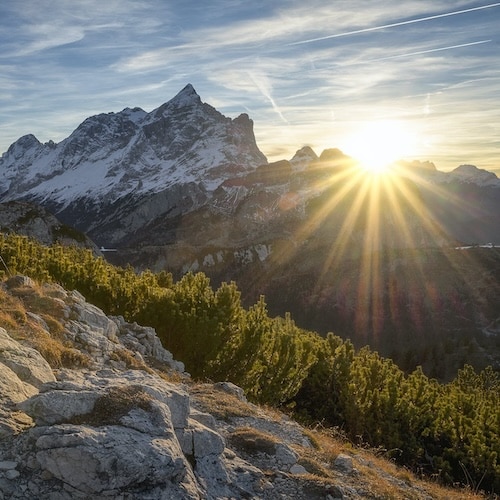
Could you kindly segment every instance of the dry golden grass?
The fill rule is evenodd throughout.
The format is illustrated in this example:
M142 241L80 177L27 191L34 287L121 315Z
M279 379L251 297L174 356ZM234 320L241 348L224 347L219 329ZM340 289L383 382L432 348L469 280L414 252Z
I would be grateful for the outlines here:
M26 310L21 300L13 296L0 287L0 326L8 330L16 330L26 323L27 319L26 314Z
M179 383L177 384L185 383L191 380L184 374L178 371L173 369L169 366L155 358L149 359L147 359L149 369L161 378L167 382L172 383Z
M132 409L139 408L146 411L150 411L153 398L148 394L139 386L133 385L121 387L112 387L105 393L98 398L91 413L77 416L71 419L71 423L76 424L85 424L95 426L114 425L118 423L120 418L128 414Z
M484 500L486 497L466 489L447 488L436 482L425 480L381 455L380 450L372 450L359 447L350 442L341 430L321 427L303 430L313 447L290 445L299 456L298 462L308 473L300 476L304 481L313 484L327 486L350 482L351 486L358 491L362 491L366 498L397 500L403 499L412 500L419 500L423 498L431 498L437 500ZM211 384L192 383L189 388L189 392L202 410L223 421L229 421L235 417L263 417L270 420L280 421L282 414L277 411L255 406L241 401L234 396L217 389ZM272 453L280 440L271 434L251 427L240 427L228 435L228 443L233 447L250 455L260 452ZM340 453L352 456L356 473L352 475L346 475L332 467L335 460Z
M27 310L36 314L43 314L58 320L62 320L64 316L65 305L63 301L51 294L51 288L47 286L41 286L35 283L34 286L22 286L11 288L9 291L12 296L20 299Z
M134 370L143 370L149 373L153 371L142 361L133 356L130 351L123 349L117 349L110 354L110 360L111 360L123 363L128 368Z
M228 437L230 443L237 449L250 455L254 455L260 453L265 453L269 455L273 455L276 449L276 445L280 442L276 437L271 434L249 427L241 427L230 433Z
M90 367L92 363L91 359L80 351L67 344L57 336L53 336L34 322L29 322L25 329L26 333L24 337L25 343L37 350L52 368L59 368L64 367L69 368L82 367Z
M466 489L456 489L444 487L436 482L422 479L406 469L379 455L377 450L371 450L355 447L336 430L326 429L315 429L306 431L307 436L313 445L314 449L297 446L293 446L294 450L299 454L300 458L298 463L304 466L309 473L328 484L330 480L339 476L331 466L338 455L342 453L353 457L354 466L357 472L353 480L357 489L362 488L367 498L419 500L424 497L430 497L437 500L484 500L485 496L478 494Z
M8 331L11 331L18 328L18 321L9 309L3 307L0 311L0 326Z
M250 404L240 400L234 396L216 388L211 384L194 383L190 388L189 392L200 406L202 411L210 413L216 418L227 421L235 417L245 417L256 416L257 414L254 406Z
M37 285L31 287L17 287L8 292L0 286L0 326L6 329L13 338L37 350L52 368L71 367L87 367L91 365L91 359L72 346L66 339L64 335L64 328L60 320L62 318L64 305L50 297L45 297L43 288ZM49 331L45 330L38 322L28 317L28 311L40 316L48 327Z

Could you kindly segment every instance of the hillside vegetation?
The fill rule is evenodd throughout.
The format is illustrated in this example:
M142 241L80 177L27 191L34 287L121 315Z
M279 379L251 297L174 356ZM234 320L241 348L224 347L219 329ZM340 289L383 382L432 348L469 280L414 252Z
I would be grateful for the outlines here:
M6 265L5 272L26 274L38 280L58 282L68 289L76 289L108 314L123 315L127 320L154 327L164 344L195 378L231 381L242 387L251 401L285 408L303 421L318 422L333 428L341 427L351 441L383 449L397 461L419 471L438 476L446 484L458 483L489 492L500 492L500 435L500 376L489 367L478 374L469 366L464 366L453 381L443 385L429 378L419 368L407 375L393 362L366 348L355 350L352 344L330 333L324 338L296 326L290 316L270 318L263 296L252 308L243 308L236 283L223 283L216 291L211 288L209 279L203 274L188 274L175 283L170 274L146 272L137 275L132 268L114 267L88 250L58 246L45 247L25 237L0 235L0 253Z

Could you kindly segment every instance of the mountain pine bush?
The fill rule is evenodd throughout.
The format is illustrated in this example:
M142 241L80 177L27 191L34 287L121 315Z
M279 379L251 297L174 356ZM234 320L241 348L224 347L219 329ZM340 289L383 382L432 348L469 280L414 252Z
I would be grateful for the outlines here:
M264 297L251 307L245 310L235 283L224 283L214 292L208 278L201 273L186 275L175 283L169 273L135 272L131 267L119 268L81 248L57 246L45 247L26 237L0 234L0 254L6 265L4 275L21 273L41 281L55 281L68 289L76 289L108 314L122 315L128 320L154 327L163 343L195 378L208 378L215 381L229 380L241 386L252 401L291 408L297 417L343 428L351 440L384 449L400 463L439 476L444 482L465 484L472 488L500 493L500 376L489 367L478 374L466 364L451 383L441 384L425 375L420 368L407 375L392 361L367 348L356 351L351 343L331 333L324 338L298 327L290 316L270 318Z

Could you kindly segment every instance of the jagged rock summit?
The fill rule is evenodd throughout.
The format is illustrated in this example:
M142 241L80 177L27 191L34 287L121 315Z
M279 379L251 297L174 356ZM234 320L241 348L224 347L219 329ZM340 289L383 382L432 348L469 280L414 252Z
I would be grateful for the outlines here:
M452 171L450 177L467 183L471 183L480 186L500 187L500 181L496 175L492 172L487 171L483 169L480 169L473 165L463 164Z
M23 200L41 204L61 219L91 235L94 229L101 236L107 223L126 227L128 233L144 225L153 217L167 213L171 216L187 212L205 202L228 175L236 177L250 171L259 165L267 163L267 158L258 150L253 132L253 123L245 113L234 119L225 117L211 106L203 102L191 85L187 85L174 98L149 113L139 108L127 108L117 113L100 114L86 119L69 137L58 144L51 142L42 145L32 134L22 137L12 145L0 160L0 201Z
M99 114L88 118L67 138L57 144L50 142L42 144L31 134L17 140L0 159L0 202L23 201L41 205L65 223L88 235L100 247L119 249L122 257L118 264L131 264L137 267L167 268L177 273L196 268L196 262L207 243L218 254L233 251L256 254L255 245L265 246L267 256L270 247L298 232L297 226L307 225L315 204L325 203L332 195L324 192L342 184L359 166L354 159L335 148L325 150L319 156L308 146L299 149L292 159L269 163L256 144L252 120L245 113L231 120L202 100L189 83L173 98L149 113L139 108L126 108L120 112ZM431 162L404 164L401 172L417 183L431 215L436 217L450 237L431 242L426 238L419 238L417 246L441 244L454 238L468 242L485 240L496 242L499 180L494 174L469 166L462 166L449 173L439 172ZM460 199L473 199L467 207L477 207L472 215L460 206L459 224L455 224L455 207L440 220L442 201L435 199L434 183L442 190L461 191ZM464 225L477 218L476 213L486 214L485 231L462 230ZM343 220L346 214L338 209L328 218ZM167 256L162 249L177 244L180 251L170 248ZM132 254L138 250L141 262Z

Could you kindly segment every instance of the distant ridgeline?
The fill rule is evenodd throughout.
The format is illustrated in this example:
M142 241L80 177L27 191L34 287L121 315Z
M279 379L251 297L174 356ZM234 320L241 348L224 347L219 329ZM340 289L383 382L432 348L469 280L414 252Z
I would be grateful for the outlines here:
M445 482L467 483L472 487L500 493L500 466L498 462L500 417L500 376L490 367L478 373L467 364L450 383L441 384L425 375L419 368L407 375L395 363L366 348L357 351L351 343L330 333L324 338L298 327L289 316L270 318L263 296L250 308L243 308L236 283L224 283L215 291L204 274L188 274L175 283L169 273L136 272L131 268L114 267L88 250L73 247L43 246L25 237L0 234L0 252L5 264L5 273L21 273L41 281L56 281L68 289L76 289L108 314L123 315L127 320L154 327L163 343L194 377L211 379L215 381L229 380L242 387L252 401L288 408L296 417L309 422L318 421L345 429L350 438L392 451L397 462L437 474Z

